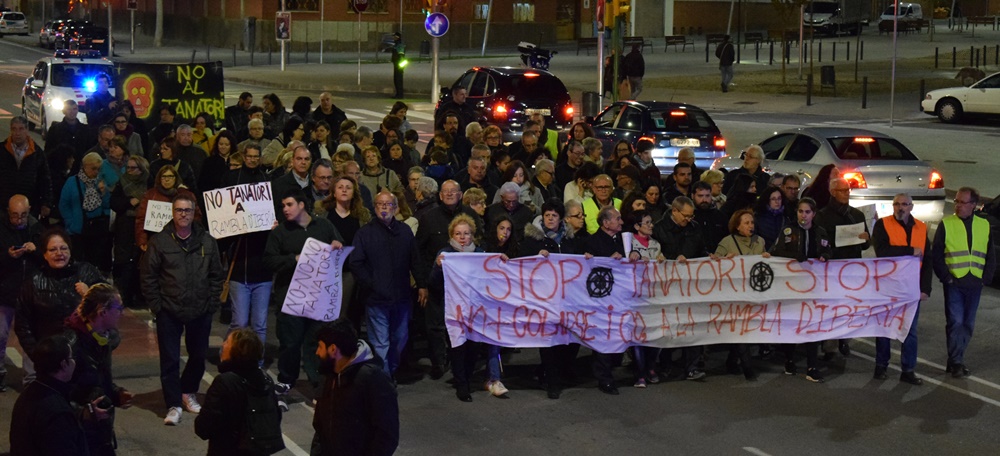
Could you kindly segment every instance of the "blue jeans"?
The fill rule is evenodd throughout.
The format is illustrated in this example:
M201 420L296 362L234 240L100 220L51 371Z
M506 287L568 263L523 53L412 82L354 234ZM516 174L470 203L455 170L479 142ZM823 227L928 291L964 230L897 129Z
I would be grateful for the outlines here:
M411 303L407 301L392 304L369 305L366 309L367 317L367 328L369 341L375 351L383 360L385 371L391 376L399 366L402 353L408 338L408 324L411 312Z
M489 377L488 381L501 380L501 368L500 355L501 347L487 344L487 372Z
M917 359L918 340L917 337L917 325L919 314L919 305L914 314L913 321L908 333L902 342L901 351L901 368L903 372L911 372L915 370ZM891 339L887 338L879 337L875 340L876 346L876 358L875 363L877 367L888 368L890 357L890 351Z
M7 372L5 367L6 351L9 335L13 328L12 324L15 314L16 308L0 305L0 375L4 374Z
M229 329L230 332L250 325L262 341L266 343L266 337L269 301L273 282L246 283L230 280L230 295L232 299L232 318Z
M948 365L964 364L964 354L973 334L974 325L982 288L968 288L958 287L944 284L947 347L948 357Z
M197 393L206 368L206 357L208 349L208 341L211 330L213 313L208 313L184 323L168 312L160 310L157 314L156 328L160 358L160 377L165 403L168 408L181 406L181 394ZM180 347L182 333L188 356L183 373L180 373Z

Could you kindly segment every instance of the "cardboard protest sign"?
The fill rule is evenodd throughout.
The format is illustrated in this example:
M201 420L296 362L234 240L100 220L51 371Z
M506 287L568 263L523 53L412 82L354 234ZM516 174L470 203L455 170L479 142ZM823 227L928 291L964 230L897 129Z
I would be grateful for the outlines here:
M273 199L270 182L244 184L218 189L203 192L209 232L216 239L253 232L270 230L274 226L275 218Z
M284 299L281 311L286 314L303 317L326 322L335 320L340 316L343 296L342 267L354 247L346 247L333 251L330 245L309 237L304 245L299 257L288 291Z
M152 200L148 200L143 229L152 232L161 232L166 225L172 221L172 203Z
M919 258L908 257L798 262L792 259L743 256L713 260L708 258L674 261L623 262L610 259L554 254L501 261L498 254L448 253L444 259L446 325L454 347L470 340L508 347L544 347L577 342L603 353L618 353L630 346L678 347L730 343L797 343L856 337L886 337L904 340L919 304L920 290L913 284L919 276Z

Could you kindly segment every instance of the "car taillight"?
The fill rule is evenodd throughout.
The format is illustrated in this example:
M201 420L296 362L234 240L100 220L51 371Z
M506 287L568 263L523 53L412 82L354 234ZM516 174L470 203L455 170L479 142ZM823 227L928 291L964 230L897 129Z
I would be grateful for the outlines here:
M493 112L493 119L500 121L506 121L508 114L507 108L501 103L497 103L499 104L494 105Z
M852 171L843 173L842 177L847 181L852 189L867 189L867 184L865 178L861 172Z
M574 113L574 109L571 105L567 105L565 109L564 110L564 114L567 121L572 120Z
M936 170L932 170L930 177L930 181L928 187L930 189L939 189L944 188L943 178L941 174Z
M726 140L721 136L716 136L714 140L714 146L717 148L725 149L726 145Z

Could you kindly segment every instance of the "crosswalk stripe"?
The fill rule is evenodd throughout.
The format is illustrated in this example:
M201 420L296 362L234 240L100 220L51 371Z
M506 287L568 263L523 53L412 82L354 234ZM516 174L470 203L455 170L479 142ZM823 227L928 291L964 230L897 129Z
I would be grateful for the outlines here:
M380 120L385 117L388 113L380 113L373 111L362 109L350 108L349 108L343 110L356 113L366 116L371 116L376 118Z
M12 113L1 108L0 109L0 115L7 116L13 115L12 114Z
M407 110L407 118L412 118L421 119L429 121L433 121L434 119L433 113L428 113L411 110ZM412 120L411 123L415 123Z

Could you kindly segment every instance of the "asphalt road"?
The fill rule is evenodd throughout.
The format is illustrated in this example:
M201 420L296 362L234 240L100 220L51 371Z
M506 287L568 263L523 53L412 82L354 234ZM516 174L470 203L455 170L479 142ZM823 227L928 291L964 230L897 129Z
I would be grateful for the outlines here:
M1000 418L1000 362L995 355L1000 344L993 336L1000 327L1000 292L993 288L984 291L975 335L966 358L974 376L958 381L943 373L945 357L943 297L938 283L930 299L922 304L919 324L920 360L916 371L925 378L925 386L914 387L896 382L897 370L891 370L889 381L872 381L874 347L871 340L854 340L852 357L824 364L825 384L816 385L800 376L784 376L779 360L756 360L761 379L753 384L724 373L723 352L710 355L707 368L709 375L703 382L671 381L642 390L630 388L632 377L627 367L616 371L623 394L613 397L599 393L589 375L588 359L581 357L576 366L580 381L557 401L548 400L531 377L538 353L530 348L505 358L505 382L511 391L509 400L493 399L484 390L476 393L472 404L458 402L445 380L426 379L399 386L401 433L400 455L527 455L556 454L589 455L646 453L743 455L841 454L995 454L1000 442L994 426ZM997 130L990 124L945 126L922 114L896 121L890 130L888 119L859 121L855 117L774 112L761 105L746 112L709 108L727 138L731 154L785 127L820 124L860 125L893 134L943 172L949 189L964 185L977 185L986 196L1000 193L996 159L988 155ZM164 411L159 384L154 333L148 312L129 310L122 322L125 344L115 354L115 380L137 394L134 408L118 412L119 455L204 453L206 445L194 435L190 413L176 429L161 425ZM7 137L9 116L20 112L19 90L30 66L42 54L0 44L0 137ZM281 454L306 454L311 438L312 409L301 401L284 418L283 427L290 449ZM365 125L375 126L389 104L357 94L338 94L337 103ZM0 395L0 434L9 429L10 413L18 387ZM21 353L13 340L9 348L8 384L19 382ZM410 118L425 133L424 122L432 107L427 103L416 103ZM218 349L226 327L215 324L211 346ZM248 88L258 96L271 90L262 86ZM203 391L217 370L210 364ZM229 85L233 95L249 87ZM272 331L268 347L273 352L277 344ZM7 439L0 439L0 452L7 451ZM275 91L293 99L297 92Z

